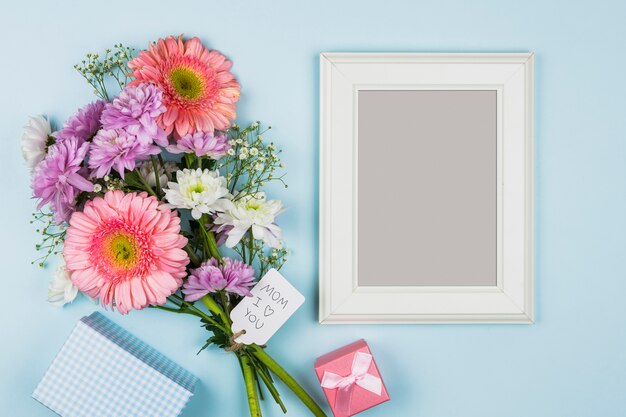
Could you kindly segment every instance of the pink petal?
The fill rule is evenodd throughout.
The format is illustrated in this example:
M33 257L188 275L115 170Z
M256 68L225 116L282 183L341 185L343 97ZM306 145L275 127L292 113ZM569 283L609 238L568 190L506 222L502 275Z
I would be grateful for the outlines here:
M133 308L140 309L144 308L147 304L147 298L141 282L141 278L135 278L130 281L132 299L133 303Z

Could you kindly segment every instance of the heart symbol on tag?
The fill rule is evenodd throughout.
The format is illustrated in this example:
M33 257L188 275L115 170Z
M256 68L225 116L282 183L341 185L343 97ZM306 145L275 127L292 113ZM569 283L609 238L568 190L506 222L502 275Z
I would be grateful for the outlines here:
M238 343L248 345L252 344L263 345L275 334L305 301L304 296L300 293L275 269L270 269L250 291L252 296L242 298L230 313L233 335L245 329L245 333L234 339Z

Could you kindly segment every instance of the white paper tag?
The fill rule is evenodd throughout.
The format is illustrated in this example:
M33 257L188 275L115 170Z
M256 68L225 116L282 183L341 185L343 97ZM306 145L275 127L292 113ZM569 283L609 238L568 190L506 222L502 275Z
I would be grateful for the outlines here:
M238 337L235 341L239 343L250 344L255 343L259 345L265 344L305 301L304 296L300 293L275 269L270 269L251 291L252 296L244 297L230 313L233 334L245 329L246 333Z

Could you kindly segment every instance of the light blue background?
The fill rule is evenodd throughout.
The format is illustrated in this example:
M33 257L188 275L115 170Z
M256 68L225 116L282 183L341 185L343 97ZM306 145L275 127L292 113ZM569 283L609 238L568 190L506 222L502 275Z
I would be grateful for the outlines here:
M43 416L51 414L29 396L77 320L97 308L83 298L61 311L46 304L46 288L52 271L30 266L37 237L28 222L34 203L30 198L29 179L20 156L21 127L29 114L46 113L58 123L92 98L89 87L71 67L87 52L99 51L120 41L141 48L160 36L182 32L199 37L234 61L234 71L243 86L239 121L262 120L274 126L272 138L284 148L290 189L275 192L290 208L280 219L293 255L283 273L307 296L307 303L271 342L269 350L321 403L325 402L312 368L315 357L361 337L370 343L393 399L363 416L433 417L626 416L626 23L626 1L400 1L166 1L51 2L40 0L2 3L0 16L2 98L0 102L2 153L1 279L3 292L0 313L0 413L4 416ZM320 326L317 322L318 108L318 54L324 51L532 51L536 53L536 288L537 322L533 325ZM204 336L195 319L149 310L108 316L198 375L202 381L184 416L245 416L247 412L240 373L233 356L212 349L195 356ZM381 159L402 151L391 136L381 138ZM282 388L290 416L305 416L305 410ZM393 258L393 246L381 241L381 263ZM266 415L281 415L273 403L265 402ZM391 215L410 212L410 207L387 207Z

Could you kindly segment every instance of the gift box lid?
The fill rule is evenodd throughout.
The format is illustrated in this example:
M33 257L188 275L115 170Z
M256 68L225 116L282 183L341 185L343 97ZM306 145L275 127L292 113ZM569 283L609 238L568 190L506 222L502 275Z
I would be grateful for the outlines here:
M316 360L315 364L315 368L323 367L334 361L340 360L347 355L349 355L357 351L363 351L371 354L368 344L365 340L362 339L357 341L321 356Z
M192 394L197 381L196 377L139 339L96 312L80 320L48 369L32 395L38 401L59 415L65 417L96 417L114 416L118 417L179 416Z

